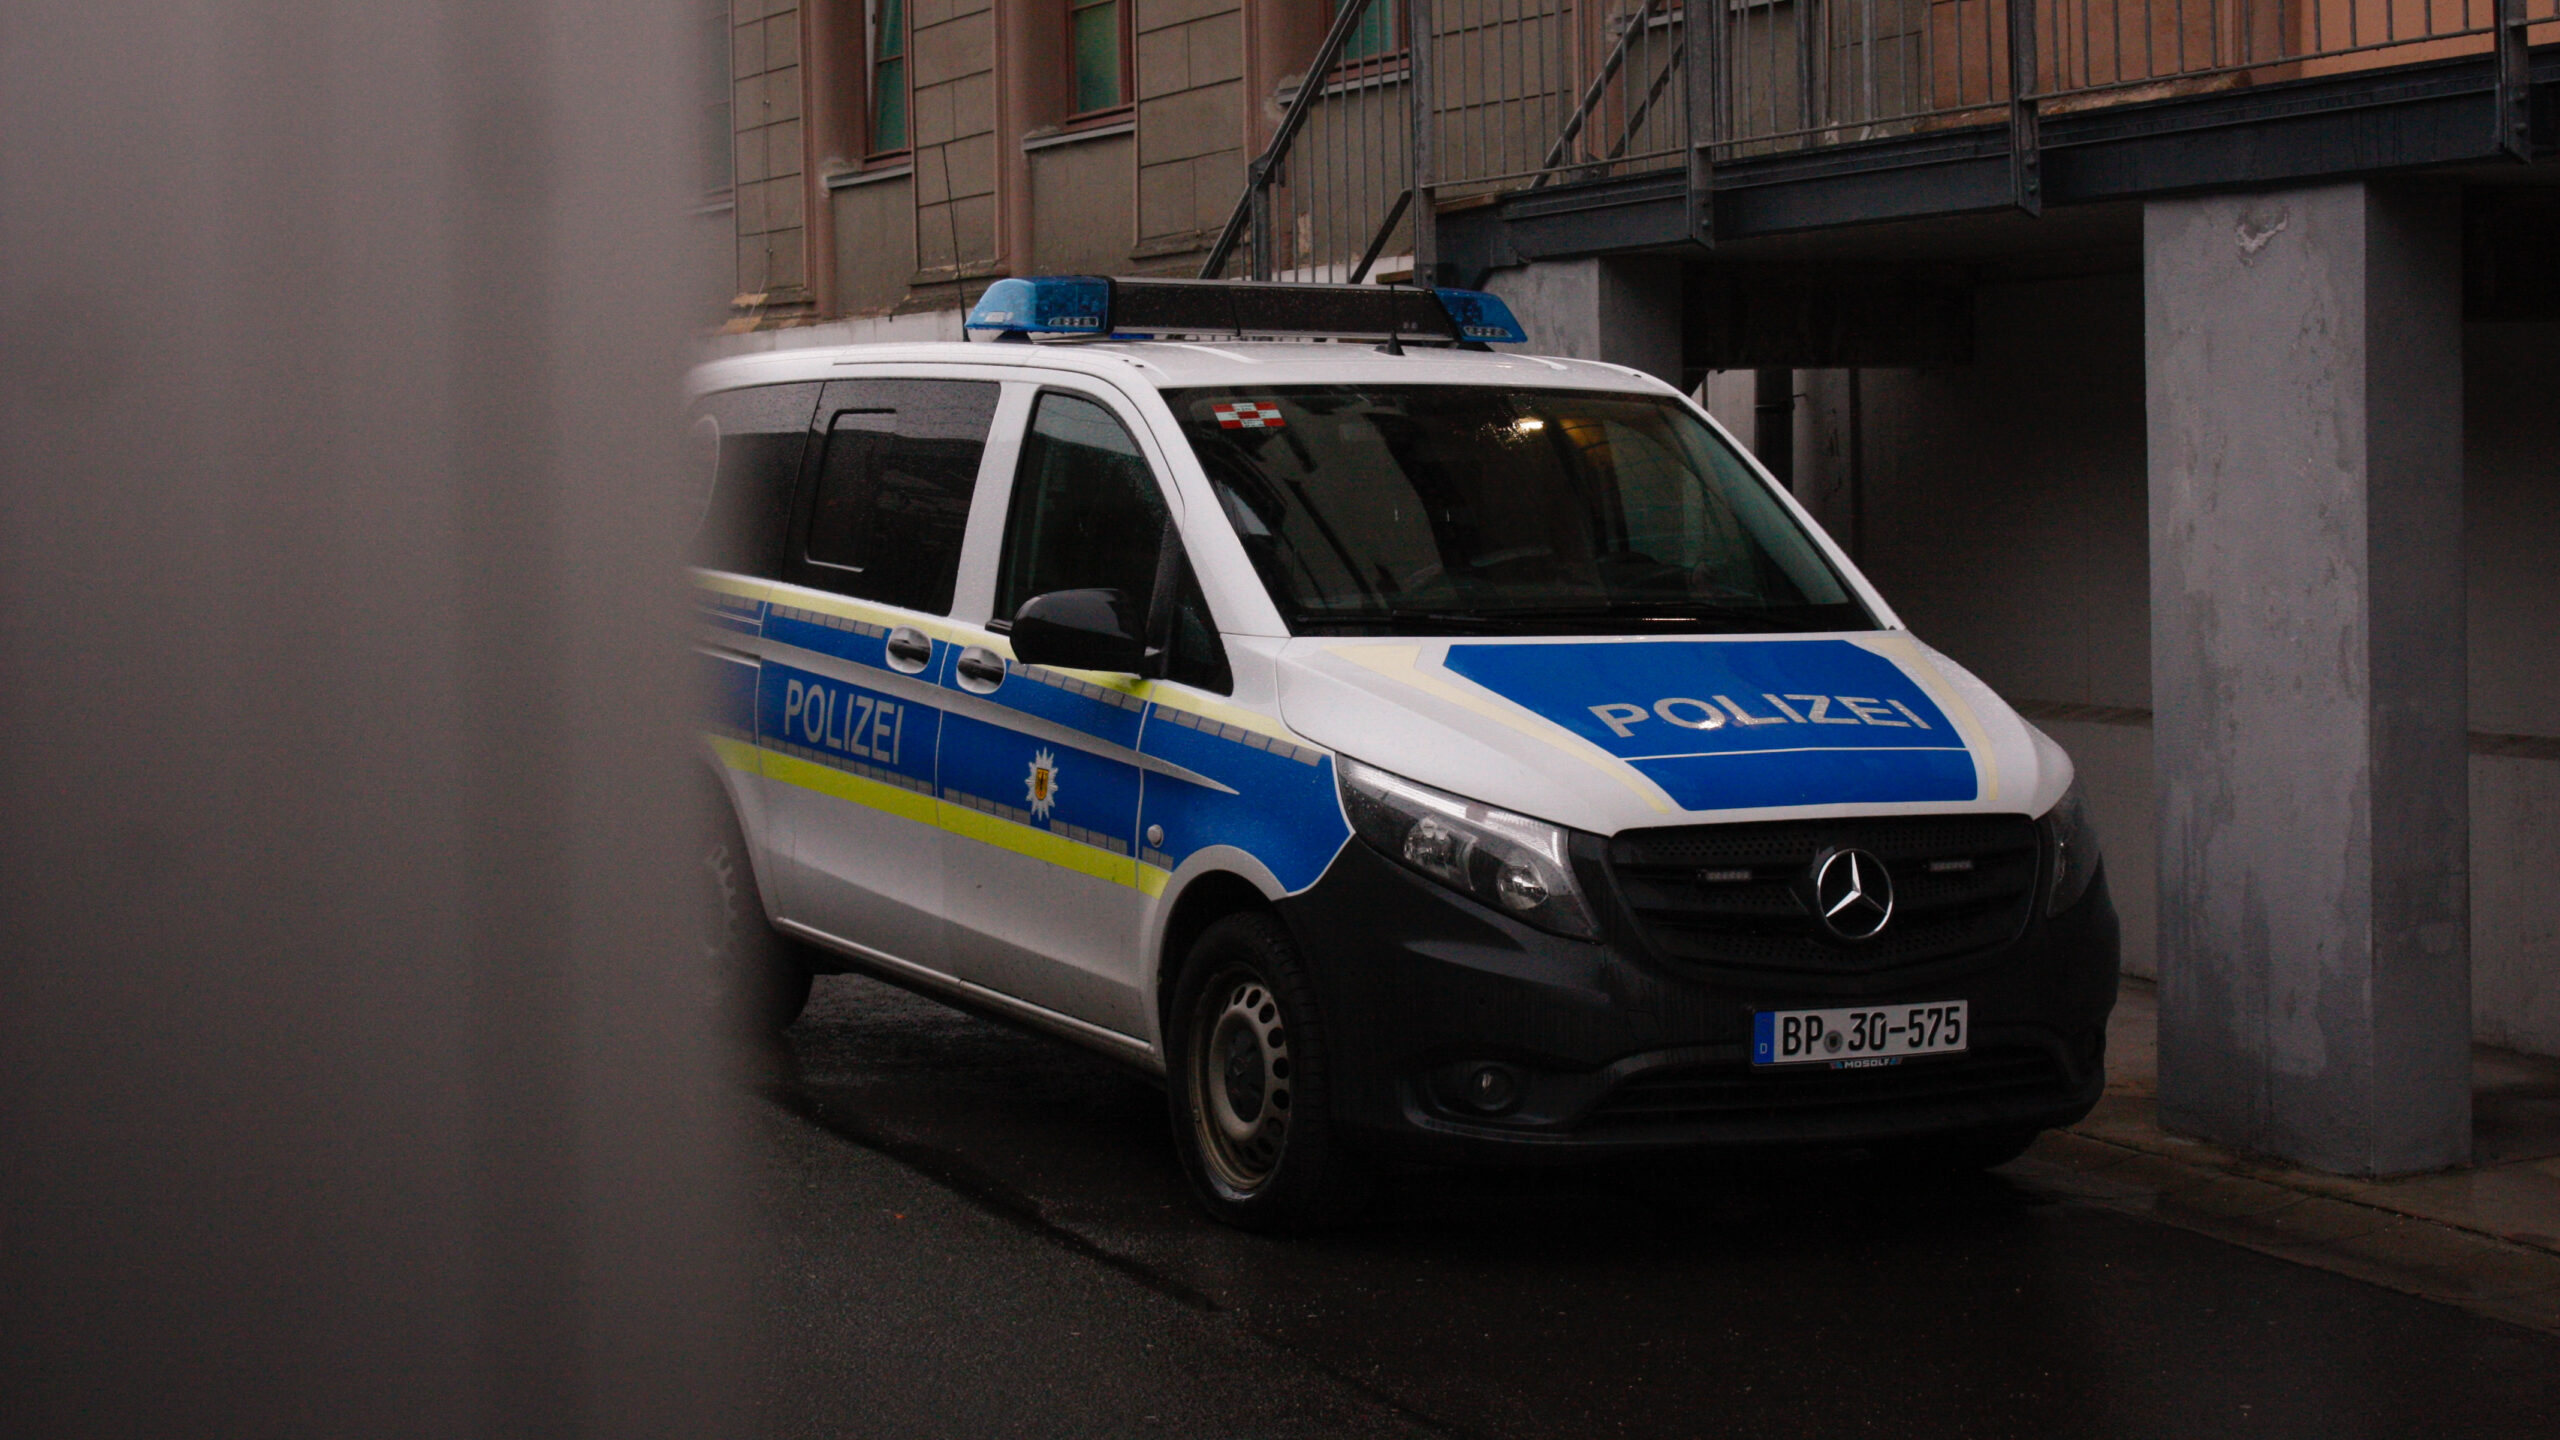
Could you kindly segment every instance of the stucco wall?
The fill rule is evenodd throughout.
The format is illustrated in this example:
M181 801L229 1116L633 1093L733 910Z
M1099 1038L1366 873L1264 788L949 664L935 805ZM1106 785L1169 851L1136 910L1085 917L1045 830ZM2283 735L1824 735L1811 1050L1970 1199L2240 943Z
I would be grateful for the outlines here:
M1206 248L1234 205L1244 179L1241 8L1234 0L1135 0L1138 101L1137 183L1137 256L1142 259Z
M912 0L910 51L914 161L914 239L919 283L945 282L986 271L996 254L995 24L989 0Z
M1136 138L1124 133L1038 149L1028 156L1033 234L1033 272L1048 274L1120 274L1129 271Z
M807 281L804 246L806 205L799 6L786 0L736 0L732 8L733 123L735 130L736 292L787 298L804 294Z

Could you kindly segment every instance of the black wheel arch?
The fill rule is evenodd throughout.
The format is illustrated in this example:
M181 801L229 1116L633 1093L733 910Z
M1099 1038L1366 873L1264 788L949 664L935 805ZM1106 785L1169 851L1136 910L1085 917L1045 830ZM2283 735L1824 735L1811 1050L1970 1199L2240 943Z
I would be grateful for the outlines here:
M1165 925L1156 963L1155 1008L1161 1036L1170 1022L1170 1012L1182 967L1197 940L1209 927L1231 914L1257 911L1279 916L1276 908L1255 883L1234 871L1211 870L1196 876L1182 888Z

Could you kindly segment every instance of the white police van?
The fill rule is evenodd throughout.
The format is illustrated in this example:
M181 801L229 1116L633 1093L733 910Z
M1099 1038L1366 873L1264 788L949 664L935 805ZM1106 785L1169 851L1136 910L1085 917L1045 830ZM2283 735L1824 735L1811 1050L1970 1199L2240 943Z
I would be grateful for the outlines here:
M1973 677L1911 635L1810 518L1685 397L1625 367L1490 350L1526 339L1499 300L1472 292L1072 279L999 281L967 322L998 342L811 349L715 362L694 374L694 432L709 443L695 559L722 829L705 851L715 954L782 1024L804 1003L810 970L861 970L981 1013L1039 1028L1164 1076L1183 1160L1205 1205L1234 1224L1287 1228L1340 1211L1372 1161L1500 1162L1701 1147L1846 1145L1970 1165L1996 1163L2095 1104L2117 974L2117 925L2066 754Z

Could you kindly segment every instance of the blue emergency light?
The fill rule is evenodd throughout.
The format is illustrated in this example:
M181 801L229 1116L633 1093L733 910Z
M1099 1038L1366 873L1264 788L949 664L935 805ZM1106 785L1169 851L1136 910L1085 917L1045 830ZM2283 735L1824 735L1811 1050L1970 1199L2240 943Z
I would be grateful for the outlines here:
M1149 337L1161 335L1317 337L1473 344L1525 344L1527 333L1502 299L1480 291L1351 285L1052 276L1002 279L989 286L967 317L965 328L1020 336Z

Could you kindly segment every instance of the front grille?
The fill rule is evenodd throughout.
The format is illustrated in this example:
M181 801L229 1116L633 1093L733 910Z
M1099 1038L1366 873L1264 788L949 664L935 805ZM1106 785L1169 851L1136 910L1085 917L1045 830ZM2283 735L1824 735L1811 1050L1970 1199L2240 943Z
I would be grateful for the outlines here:
M1776 822L1627 831L1608 842L1609 867L1651 950L1667 959L1710 968L1729 980L1779 982L1885 975L1989 950L2015 940L2030 918L2038 870L2039 830L2026 817L1997 815ZM1818 920L1811 894L1815 858L1835 848L1863 849L1884 862L1895 891L1894 915L1882 932L1864 941L1841 941Z
M1987 1050L1959 1057L1906 1059L1900 1066L1836 1071L1820 1065L1754 1071L1746 1066L1673 1066L1640 1073L1611 1090L1584 1118L1583 1126L1692 1124L1724 1121L1838 1116L1887 1122L1898 1116L1959 1103L2010 1103L2067 1105L2072 1098L2069 1078L2051 1054L2035 1049Z

